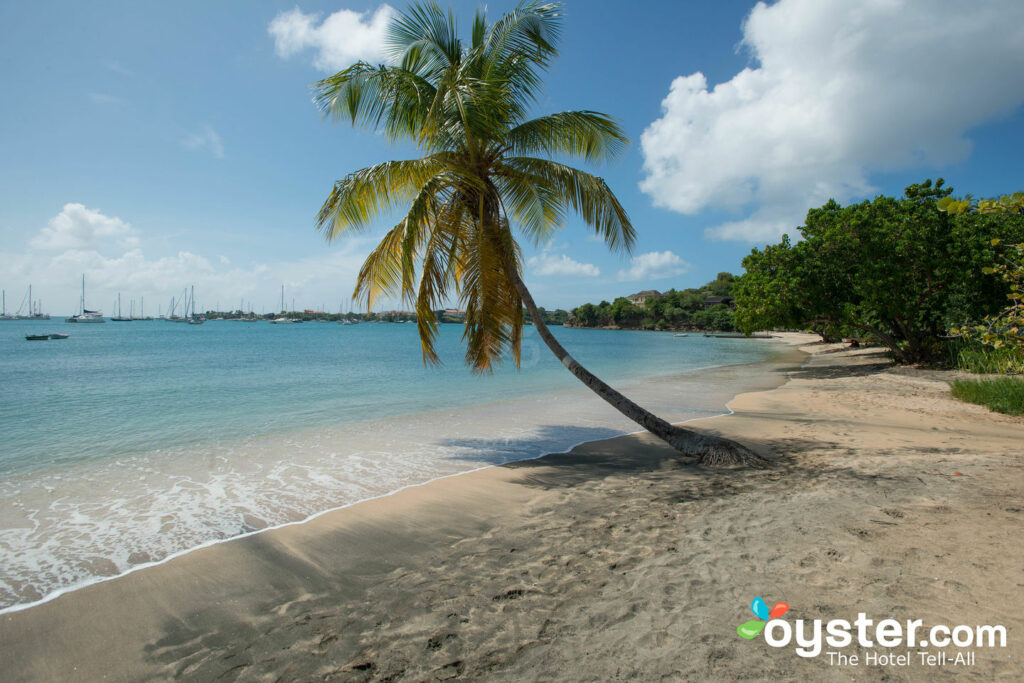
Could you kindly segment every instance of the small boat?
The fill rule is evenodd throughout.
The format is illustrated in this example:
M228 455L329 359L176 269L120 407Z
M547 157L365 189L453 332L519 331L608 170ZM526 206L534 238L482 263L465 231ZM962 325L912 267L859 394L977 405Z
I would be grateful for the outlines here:
M677 337L686 337L689 335L685 333L681 333L679 334L675 334L672 336Z
M65 339L69 338L69 334L55 333L49 335L50 340L51 339Z
M31 340L35 341L42 340L47 340L50 338L49 335L26 335L25 338L27 340Z

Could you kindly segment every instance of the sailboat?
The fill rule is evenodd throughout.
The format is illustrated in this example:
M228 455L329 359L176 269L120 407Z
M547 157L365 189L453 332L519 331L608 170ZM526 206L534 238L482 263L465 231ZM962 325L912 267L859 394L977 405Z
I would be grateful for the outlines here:
M15 316L6 313L5 289L0 292L0 320L14 320L17 318Z
M121 297L119 292L118 296L117 305L118 315L111 317L111 321L116 321L120 322L125 321L129 321L132 319L129 317L123 317L121 310Z
M270 321L273 324L292 324L296 322L296 320L285 316L284 285L282 285L281 294L281 309L282 313L280 317L275 318Z
M83 273L82 281L81 313L77 315L66 318L65 322L70 323L106 323L101 311L91 311L85 308L85 278Z
M19 314L15 317L18 319L45 320L49 320L50 316L41 312L41 302L35 302L32 298L32 287L30 283L28 290L27 297L29 309L29 315L21 315L19 307ZM21 306L24 306L24 299Z
M194 284L191 289L190 297L189 301L186 305L186 320L189 324L196 325L201 324L206 321L204 317L195 313L194 288ZM191 315L189 315L189 303L191 306Z
M144 297L140 297L140 311L139 316L136 317L134 314L134 299L132 302L132 306L130 316L132 320L141 320L145 321L152 320L152 317L146 317L144 313Z
M176 307L181 301L180 297L176 300L173 296L171 299L168 315L164 319L170 322L184 322L184 317L176 315Z

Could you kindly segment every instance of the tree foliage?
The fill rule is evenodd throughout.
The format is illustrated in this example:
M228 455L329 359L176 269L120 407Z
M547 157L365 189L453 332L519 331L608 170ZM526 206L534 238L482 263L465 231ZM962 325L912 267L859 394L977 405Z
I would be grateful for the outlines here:
M356 64L316 84L316 101L326 115L380 131L390 140L414 143L424 155L417 159L387 162L353 172L335 184L317 218L328 240L369 227L380 214L400 208L405 214L370 254L358 274L355 296L369 306L382 294L398 295L415 310L425 362L439 362L434 349L438 323L434 313L454 296L465 311L466 361L477 371L487 371L507 353L519 363L524 299L517 287L523 264L515 234L536 244L547 240L571 211L578 215L614 250L629 251L636 236L626 212L603 179L555 160L571 156L595 163L615 156L628 142L619 125L607 115L591 111L566 111L530 119L526 116L540 94L541 75L555 55L560 29L561 7L556 3L524 2L492 25L482 9L474 16L468 43L459 38L455 17L432 3L414 5L395 19L387 33L393 65Z
M998 351L1005 351L1015 358L1024 353L1024 243L1008 245L994 265L981 269L984 274L998 276L1005 284L1008 290L1005 296L1011 303L997 313L987 316L980 323L963 325L952 330L953 334L970 339ZM939 202L939 209L954 215L962 215L974 212L981 214L1002 214L1016 216L1024 215L1024 193L1018 192L1011 195L1005 195L997 199L974 202L972 199L954 200L945 199ZM993 247L999 247L1002 241L996 237L991 243Z
M1008 289L1006 296L1010 303L1006 307L994 314L986 316L980 323L961 326L953 329L953 334L971 339L996 350L1005 349L1012 352L1024 352L1024 243L1009 245L998 264L982 269L985 274L995 275L1004 281ZM999 246L999 240L993 240L993 246Z
M1000 308L1008 287L989 271L995 255L992 239L1024 238L1024 217L1017 213L994 211L948 211L943 208L958 206L941 179L908 186L903 198L881 197L844 207L833 201L808 212L805 225L798 228L803 240L794 245L787 239L761 250L756 249L742 262L746 271L736 288L738 324L743 331L776 327L814 329L827 338L844 333L872 337L889 348L900 363L939 362L945 358L944 339L951 327L966 320L977 320Z
M736 327L733 311L726 305L706 306L705 301L710 296L731 296L737 278L728 272L722 272L712 281L699 288L692 288L678 291L673 289L657 297L648 297L643 307L634 304L624 297L617 298L611 303L603 301L598 304L585 303L575 308L568 324L577 327L617 327L627 329L673 330L711 330L734 331Z

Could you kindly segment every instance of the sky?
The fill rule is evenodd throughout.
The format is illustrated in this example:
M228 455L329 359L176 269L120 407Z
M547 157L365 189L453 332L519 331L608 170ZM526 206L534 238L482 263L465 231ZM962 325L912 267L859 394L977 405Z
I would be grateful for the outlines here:
M171 299L194 285L199 309L279 311L283 285L287 307L349 311L357 267L397 214L363 234L327 243L316 229L315 215L337 178L380 161L417 156L412 147L391 145L376 132L325 121L312 103L311 83L360 59L380 62L386 23L405 3L310 0L221 2L179 1L0 3L0 282L9 312L23 306L29 285L44 311L60 316L78 311L84 274L88 307L112 314L112 302L144 299L146 314L165 313ZM1018 0L779 0L773 3L565 0L562 40L534 114L589 108L617 118L633 143L619 158L600 167L580 166L605 178L629 213L639 237L631 255L613 254L575 217L546 245L525 244L527 282L540 306L569 308L642 290L697 287L724 271L740 273L743 256L799 227L807 210L833 198L845 204L884 194L899 195L907 184L942 176L958 195L988 197L1024 189L1024 4ZM465 27L480 2L450 2ZM486 3L492 21L516 5L503 1ZM378 308L402 307L385 299Z

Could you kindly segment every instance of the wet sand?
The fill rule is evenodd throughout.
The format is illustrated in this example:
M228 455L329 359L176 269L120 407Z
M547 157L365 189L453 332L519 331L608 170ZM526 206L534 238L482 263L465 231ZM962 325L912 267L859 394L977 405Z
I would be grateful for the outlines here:
M731 680L738 679L915 680L966 677L1015 679L1024 677L1024 546L1021 542L1024 422L950 399L945 374L892 369L877 350L810 345L808 363L789 362L777 390L744 394L732 402L733 415L690 423L695 429L739 439L775 461L768 470L697 468L652 437L640 434L584 444L569 452L472 472L336 511L307 522L203 549L146 570L70 593L44 605L0 617L0 669L3 680L402 680ZM830 667L827 657L808 658L736 635L754 596L790 604L787 619L921 618L925 624L1002 624L1008 629L1007 648L974 648L974 666L924 666L915 654L908 665ZM842 652L864 656L869 650L853 645Z

